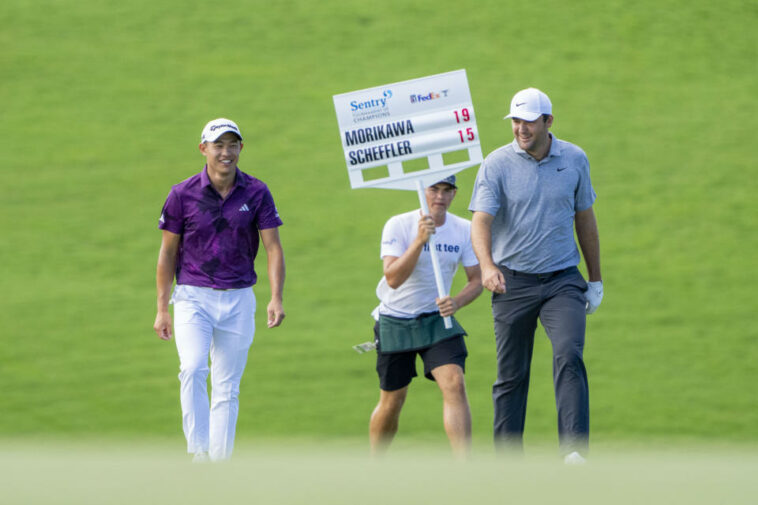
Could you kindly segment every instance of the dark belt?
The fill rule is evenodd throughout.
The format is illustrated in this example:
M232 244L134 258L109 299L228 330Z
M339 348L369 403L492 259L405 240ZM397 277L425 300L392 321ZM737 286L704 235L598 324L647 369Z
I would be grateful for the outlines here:
M530 273L513 270L501 265L501 269L507 273L513 276L525 277L530 278L537 279L541 281L547 280L555 276L565 272L573 268L574 267L570 267L550 272L542 273Z

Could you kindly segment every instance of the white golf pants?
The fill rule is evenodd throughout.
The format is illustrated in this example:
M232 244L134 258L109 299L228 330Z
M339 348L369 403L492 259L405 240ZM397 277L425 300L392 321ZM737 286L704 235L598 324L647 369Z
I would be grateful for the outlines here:
M221 290L185 285L177 285L172 296L174 307L174 332L180 363L181 402L183 427L189 453L208 452L211 460L221 460L230 458L233 449L238 411L239 386L246 363L249 348L253 340L255 328L254 318L256 302L252 288ZM209 405L207 381L210 356L211 398Z

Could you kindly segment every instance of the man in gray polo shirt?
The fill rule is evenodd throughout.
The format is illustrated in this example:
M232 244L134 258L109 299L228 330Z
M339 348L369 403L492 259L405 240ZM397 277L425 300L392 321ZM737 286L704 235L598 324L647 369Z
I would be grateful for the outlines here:
M586 316L598 308L603 295L600 265L598 230L592 206L596 198L590 179L588 158L579 147L556 138L548 131L553 123L551 102L546 94L532 87L515 93L507 119L511 119L514 141L492 152L480 166L469 208L472 212L472 244L481 266L483 286L492 292L492 307L495 329L498 371L493 390L495 441L500 448L514 447L520 451L522 446L534 335L539 318L552 344L554 381L560 444L567 463L582 463L587 453L589 435L589 398L587 376L583 360ZM590 277L587 284L577 268L580 258L574 238L575 229Z

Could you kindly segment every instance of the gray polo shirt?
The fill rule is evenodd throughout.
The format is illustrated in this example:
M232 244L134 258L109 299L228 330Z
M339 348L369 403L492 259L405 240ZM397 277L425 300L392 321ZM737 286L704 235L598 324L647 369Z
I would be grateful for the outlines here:
M489 154L479 169L469 207L470 211L482 211L494 216L492 227L492 254L494 262L514 270L532 273L546 273L578 265L580 257L574 237L574 217L576 212L590 208L597 197L591 184L587 156L578 146L555 138L553 134L549 155L538 162L518 146L515 140Z

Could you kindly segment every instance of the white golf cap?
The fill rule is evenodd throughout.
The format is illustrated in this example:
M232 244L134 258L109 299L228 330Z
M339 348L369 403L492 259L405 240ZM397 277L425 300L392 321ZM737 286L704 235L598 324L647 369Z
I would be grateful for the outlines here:
M227 132L231 132L237 135L242 141L242 136L238 126L235 122L225 118L218 118L207 123L204 128L201 135L201 143L208 142L212 142L218 139L222 135Z
M504 119L513 118L522 119L526 121L534 121L544 114L552 114L552 105L550 100L546 94L535 88L527 88L516 93L511 101L510 112Z

